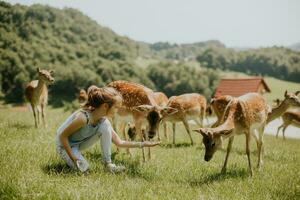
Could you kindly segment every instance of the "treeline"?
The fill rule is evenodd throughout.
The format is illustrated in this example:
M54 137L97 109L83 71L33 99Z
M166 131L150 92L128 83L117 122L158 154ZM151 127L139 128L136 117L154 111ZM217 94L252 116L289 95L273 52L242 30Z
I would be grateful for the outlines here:
M197 56L197 59L202 66L214 69L228 70L235 71L244 72L251 75L263 75L272 76L277 78L296 82L300 82L300 52L293 51L289 49L281 47L274 47L270 48L252 49L244 51L235 51L231 49L223 48L212 48L208 49L201 54Z
M149 53L149 46L145 43L139 43L124 37L119 36L109 29L101 26L75 9L56 9L51 7L39 5L28 6L12 5L0 1L0 96L7 102L19 103L24 102L24 87L30 80L37 79L36 67L55 70L55 83L50 88L50 104L61 105L64 101L71 102L75 97L79 88L86 88L92 84L102 86L114 80L127 80L143 84L155 90L162 90L169 95L180 94L186 92L203 92L209 97L214 88L209 86L214 86L218 76L213 70L205 70L201 74L201 69L197 69L180 64L176 65L171 62L163 63L145 69L137 66L135 59L141 54ZM160 75L156 77L155 73Z
M215 70L186 65L185 63L181 63L175 64L171 62L163 62L154 65L150 65L147 69L148 76L155 85L156 86L156 90L164 92L168 96L179 95L179 94L196 92L204 95L208 98L211 97L220 80L219 71Z

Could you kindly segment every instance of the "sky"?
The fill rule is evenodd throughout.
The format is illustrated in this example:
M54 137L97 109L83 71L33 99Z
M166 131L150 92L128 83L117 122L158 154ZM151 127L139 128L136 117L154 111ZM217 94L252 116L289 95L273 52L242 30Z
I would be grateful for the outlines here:
M69 7L76 8L102 25L110 28L118 34L128 37L135 40L152 43L160 41L174 43L190 43L211 40L218 40L230 47L247 47L288 46L300 42L300 0L47 0L10 0L9 2L13 4L18 3L25 5L31 5L36 3L45 4L59 8Z

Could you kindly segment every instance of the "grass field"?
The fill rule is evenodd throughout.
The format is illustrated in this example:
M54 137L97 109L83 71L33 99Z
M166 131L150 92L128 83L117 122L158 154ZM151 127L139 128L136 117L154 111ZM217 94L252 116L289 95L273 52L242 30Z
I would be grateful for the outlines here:
M197 144L193 146L189 145L187 135L181 126L177 132L177 144L174 148L170 143L165 141L161 146L153 148L153 159L145 163L141 162L141 154L140 149L135 149L131 158L124 153L113 154L114 162L123 164L128 168L125 174L113 175L104 171L103 167L100 163L101 154L99 144L85 152L84 156L88 159L91 165L91 171L86 174L80 174L69 169L66 165L56 154L54 141L55 131L61 122L66 118L69 113L65 113L60 109L48 109L49 127L36 130L33 126L33 116L29 111L17 110L9 108L0 110L0 199L265 199L300 199L300 140L289 140L285 141L268 136L265 137L265 151L264 166L262 171L254 170L254 177L250 178L247 168L247 160L244 147L245 139L242 135L235 140L232 153L229 159L227 174L223 175L219 173L225 157L225 151L221 150L215 154L214 158L209 162L203 160L204 152L200 135L194 133L193 137ZM256 146L252 140L251 148L253 165L256 164ZM222 148L225 149L227 141Z

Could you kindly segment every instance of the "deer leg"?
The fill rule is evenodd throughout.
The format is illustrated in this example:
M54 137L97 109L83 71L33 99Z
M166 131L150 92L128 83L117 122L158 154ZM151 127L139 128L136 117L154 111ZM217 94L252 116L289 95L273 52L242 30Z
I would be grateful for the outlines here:
M157 130L158 140L159 141L161 141L160 134L160 126Z
M226 170L228 158L231 150L232 145L234 138L235 137L230 137L228 142L227 151L224 164L222 168L221 173L226 173Z
M36 112L35 107L32 103L31 105L32 109L35 123L35 127L37 128L38 126L36 116Z
M190 132L190 128L188 123L187 120L183 119L183 123L188 134L190 138L191 144L192 146L194 143Z
M246 152L248 160L248 165L251 177L253 174L251 162L250 153L250 133L248 133L250 132L246 133Z
M168 140L167 129L167 123L165 122L163 122L164 134L165 139Z
M123 134L123 136L126 142L127 140L128 142L128 138L126 132L126 123L124 122L122 122L120 126L121 126L121 130ZM131 157L131 154L129 148L126 148L127 155L128 153Z
M172 124L173 132L173 145L175 145L175 135L176 127L176 123L173 122Z
M37 124L40 125L40 110L38 106L36 108L37 120Z
M137 133L139 134L140 138L141 141L144 142L143 132L141 128L141 124L139 123L135 123ZM146 161L145 156L145 152L143 147L142 150L143 162L145 162Z
M259 134L259 139L257 140L258 154L258 161L257 168L260 169L262 167L263 163L264 148L263 143L264 143L263 138L264 132L264 128L261 128Z
M279 134L280 129L284 127L283 123L282 125L278 127L276 137L277 139Z
M41 106L42 118L44 126L47 127L47 124L45 118L46 117L45 110L45 106L43 103Z
M285 136L285 131L288 126L289 125L285 125L283 129L283 139L285 140L286 139Z

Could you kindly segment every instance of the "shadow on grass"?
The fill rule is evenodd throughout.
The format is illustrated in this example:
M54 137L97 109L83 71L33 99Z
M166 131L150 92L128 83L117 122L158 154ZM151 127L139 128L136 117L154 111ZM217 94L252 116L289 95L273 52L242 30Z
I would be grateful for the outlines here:
M189 147L194 146L190 144L192 143L183 142L185 143L178 143L174 144L170 143L166 144L161 144L160 146L164 148L176 148Z
M236 170L236 169L234 170L228 171L225 173L224 174L219 172L214 174L210 174L200 177L194 177L187 181L189 185L193 187L197 187L202 185L205 184L209 184L218 181L218 182L223 181L227 179L233 179L231 178L240 179L244 179L250 177L250 174L248 170L244 169L240 169Z
M48 174L48 175L56 174L60 175L58 174L73 174L71 173L75 174L79 172L77 172L73 169L69 167L66 163L50 163L52 164L48 164L41 167L44 173Z

